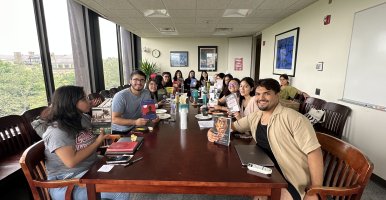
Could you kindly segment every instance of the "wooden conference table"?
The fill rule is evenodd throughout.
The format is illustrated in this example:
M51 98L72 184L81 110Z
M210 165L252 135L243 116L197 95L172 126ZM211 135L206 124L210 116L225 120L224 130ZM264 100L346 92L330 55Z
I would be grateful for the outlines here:
M281 188L286 188L287 184L280 173L274 168L271 177L251 175L247 173L247 168L242 167L233 144L255 144L250 140L233 139L229 147L208 142L206 134L208 129L200 130L199 126L195 117L199 109L190 105L188 117L188 130L180 130L178 112L176 122L161 121L154 129L153 132L143 134L145 138L144 143L133 159L143 156L142 160L132 165L125 168L122 166L115 166L111 171L106 173L97 171L103 164L103 162L97 163L80 179L81 183L86 184L89 199L97 199L100 197L99 192L120 192L145 193L201 194L224 195L270 196L273 200L280 199L281 192Z

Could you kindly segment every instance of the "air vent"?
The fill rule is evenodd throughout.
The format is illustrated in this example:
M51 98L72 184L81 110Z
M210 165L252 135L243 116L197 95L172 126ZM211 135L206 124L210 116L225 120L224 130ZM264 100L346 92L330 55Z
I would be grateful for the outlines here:
M215 28L215 33L214 31L213 35L226 35L232 32L233 29L231 28Z
M175 32L176 31L174 27L167 27L163 28L159 28L159 31L162 33L168 33Z

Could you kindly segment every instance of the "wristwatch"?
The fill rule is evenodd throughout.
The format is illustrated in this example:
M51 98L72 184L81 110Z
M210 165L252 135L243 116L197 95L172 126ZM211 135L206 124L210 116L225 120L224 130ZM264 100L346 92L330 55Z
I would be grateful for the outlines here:
M152 52L152 56L156 58L160 57L160 51L158 49L154 49Z

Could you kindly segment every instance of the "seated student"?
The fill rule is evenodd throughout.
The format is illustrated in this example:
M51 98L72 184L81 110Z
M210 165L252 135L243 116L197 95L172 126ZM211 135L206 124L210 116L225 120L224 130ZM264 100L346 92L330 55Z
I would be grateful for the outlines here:
M223 73L218 73L220 74L216 74L215 79L215 84L214 82L215 87L219 90L217 91L220 91L221 93L223 85L223 80L225 76L225 74Z
M155 102L156 108L158 108L164 105L164 100L162 96L164 94L166 94L166 92L160 95L158 93L158 86L155 80L154 79L150 79L147 84L146 88L150 91L151 99L153 99ZM165 90L163 89L162 89L160 90Z
M226 105L226 97L230 94L236 94L237 98L238 98L238 102L240 102L240 97L239 90L240 80L236 78L234 78L230 80L228 84L228 88L229 94L226 96L224 96L218 100L218 105L216 105L214 106L214 110L227 111L228 113L228 107L224 106L220 106L222 105Z
M46 130L48 126L47 122L48 116L49 112L50 114L51 106L49 106L41 112L41 114L32 121L31 124L32 127L38 135L42 138L43 136L43 134ZM92 113L91 112L87 114L85 113L84 113L80 116L82 116L81 122L83 127L91 127L91 118L88 114ZM91 100L90 101L91 107L96 107L103 102L102 101L100 98L95 98Z
M148 122L148 120L143 118L141 107L142 100L146 100L151 99L150 92L144 88L146 76L142 71L137 70L131 73L131 84L130 88L122 90L114 95L112 102L112 134L126 134L132 129L136 126L145 126ZM159 118L152 121L154 122L158 122Z
M221 97L226 96L230 94L230 92L228 90L228 84L231 79L233 79L233 76L230 74L226 74L223 79L223 82L221 92L219 96L219 98L223 98Z
M184 78L183 80L182 72L180 70L176 70L175 74L173 78L173 87L177 88L181 88L181 87L184 83Z
M162 81L162 85L164 88L169 87L173 87L173 84L171 80L171 73L169 72L163 72L162 75L163 79Z
M187 77L184 82L184 87L186 91L187 89L188 95L189 97L190 95L190 90L193 89L198 89L199 87L199 85L197 79L195 77L195 71L193 70L192 69L189 73L188 79Z
M199 82L199 87L206 86L207 82L209 81L208 76L208 74L206 70L204 70L201 72L201 76Z
M88 119L88 124L82 124L83 114L89 112L91 107L87 99L82 87L74 86L62 86L55 91L52 101L52 104L46 114L48 127L43 136L45 147L44 153L46 158L45 163L48 177L47 180L61 180L82 177L88 170L98 159L96 150L108 136L103 133L96 135L90 131L91 125L90 119ZM87 192L85 187L81 187L75 186L72 195L73 199L87 199ZM49 192L52 199L64 199L66 187L60 188L50 188ZM118 199L129 199L129 193L101 193L101 198Z
M289 85L289 78L287 74L282 74L279 79L280 79L281 90L279 95L280 97L280 99L284 99L286 100L290 99L290 100L294 99L297 94L300 95L304 96L304 98L306 98L310 96L306 93L301 91L294 87Z
M302 199L309 200L318 200L318 195L308 195L305 191L306 186L321 186L323 182L323 158L321 148L313 128L309 120L304 116L298 112L280 105L279 100L280 85L275 79L261 79L256 83L255 99L260 110L246 116L232 123L232 129L241 132L251 131L252 135L258 146L262 148L275 163L275 167L285 178L288 184L288 189L282 189L282 199L291 199L298 200ZM219 136L210 129L207 134L209 142L217 141Z
M240 108L240 112L238 112L234 113L235 118L238 120L247 115L258 110L258 108L254 100L253 101L254 91L254 81L251 77L246 77L241 80L240 85L239 91L240 93L240 103L239 101Z

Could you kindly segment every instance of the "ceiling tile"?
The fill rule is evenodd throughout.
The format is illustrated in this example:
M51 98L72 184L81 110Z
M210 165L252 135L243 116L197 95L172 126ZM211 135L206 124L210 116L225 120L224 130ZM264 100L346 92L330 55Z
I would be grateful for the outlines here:
M227 8L228 3L229 5L230 0L197 0L197 9L223 9Z
M169 13L171 17L175 18L184 17L195 17L196 15L196 10L176 10L170 9L172 10L168 10Z
M253 9L259 6L264 0L231 0L231 1L227 8L230 9Z
M129 0L133 6L139 10L143 11L149 9L166 9L166 8L161 0ZM107 1L111 3L113 2L111 1Z
M196 9L196 1L192 0L162 0L165 5L167 9Z

